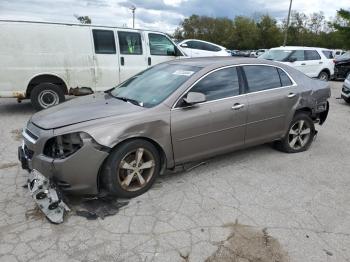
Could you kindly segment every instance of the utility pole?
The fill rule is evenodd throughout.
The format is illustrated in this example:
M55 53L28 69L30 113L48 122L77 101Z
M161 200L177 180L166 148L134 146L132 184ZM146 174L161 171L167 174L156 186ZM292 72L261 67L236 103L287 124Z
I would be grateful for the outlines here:
M136 6L132 5L130 8L132 10L133 20L133 28L135 28L135 14Z
M288 14L287 23L285 31L284 40L283 46L286 46L287 42L288 31L290 19L291 10L292 4L292 0L290 0L290 2Z

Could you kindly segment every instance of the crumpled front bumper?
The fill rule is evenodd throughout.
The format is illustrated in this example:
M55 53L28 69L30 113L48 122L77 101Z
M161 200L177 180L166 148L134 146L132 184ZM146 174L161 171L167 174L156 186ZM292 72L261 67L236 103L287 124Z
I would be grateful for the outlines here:
M63 222L65 213L70 211L69 207L63 202L61 193L53 182L48 179L36 170L32 170L29 174L28 183L28 188L34 200L37 204L41 211L45 214L49 221L53 223L58 224Z

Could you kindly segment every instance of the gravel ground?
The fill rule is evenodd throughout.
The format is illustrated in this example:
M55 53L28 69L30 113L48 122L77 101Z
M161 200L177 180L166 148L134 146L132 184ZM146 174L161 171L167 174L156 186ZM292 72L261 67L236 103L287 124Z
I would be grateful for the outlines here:
M278 261L350 261L350 145L350 106L339 99L342 82L331 82L332 89L331 110L325 126L317 127L319 134L309 151L297 154L286 154L276 151L267 144L215 158L190 171L162 176L148 193L132 200L115 215L95 220L88 220L70 213L63 224L57 225L50 224L36 208L26 189L22 187L26 179L26 172L20 169L17 160L17 148L21 142L20 133L33 111L28 101L18 104L12 99L0 99L0 261L191 261Z

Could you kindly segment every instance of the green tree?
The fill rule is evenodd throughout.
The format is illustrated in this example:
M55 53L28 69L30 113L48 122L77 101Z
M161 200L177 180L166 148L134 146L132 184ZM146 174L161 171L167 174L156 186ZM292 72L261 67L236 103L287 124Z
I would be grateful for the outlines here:
M335 22L334 21L333 26L341 36L341 37L343 40L343 48L347 48L350 49L350 11L348 11L344 9L339 9L341 10L337 11L337 18Z
M233 24L234 32L232 38L231 47L234 49L254 49L259 48L258 46L259 34L258 30L257 25L253 19L246 17L242 16L238 16L233 20Z
M268 15L264 15L262 16L261 16L257 23L258 36L259 40L259 47L257 48L268 48L275 47L280 45L282 40L282 33L281 29L277 26L277 21L273 18Z
M82 24L91 24L92 21L90 17L88 16L82 16L74 15L78 21Z

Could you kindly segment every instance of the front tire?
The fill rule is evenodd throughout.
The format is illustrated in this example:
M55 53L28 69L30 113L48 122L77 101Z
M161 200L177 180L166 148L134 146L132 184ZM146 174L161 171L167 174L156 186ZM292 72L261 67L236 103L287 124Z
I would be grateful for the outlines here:
M160 172L161 163L159 153L155 146L151 143L147 141L139 139L137 139L125 143L119 146L114 150L112 152L104 164L102 171L102 177L103 185L110 195L125 198L130 198L138 196L149 190Z
M282 140L278 142L278 149L284 152L289 153L296 153L306 151L311 145L313 141L315 134L315 129L314 124L312 120L308 114L304 113L299 113L295 115L295 116L285 136Z
M48 108L63 102L65 101L65 96L64 92L61 87L51 83L41 83L34 87L34 88L31 92L30 96L31 102L34 108L39 111L40 110Z
M322 71L322 73L321 71L318 77L320 80L325 81L329 81L330 76L329 75L326 71Z

